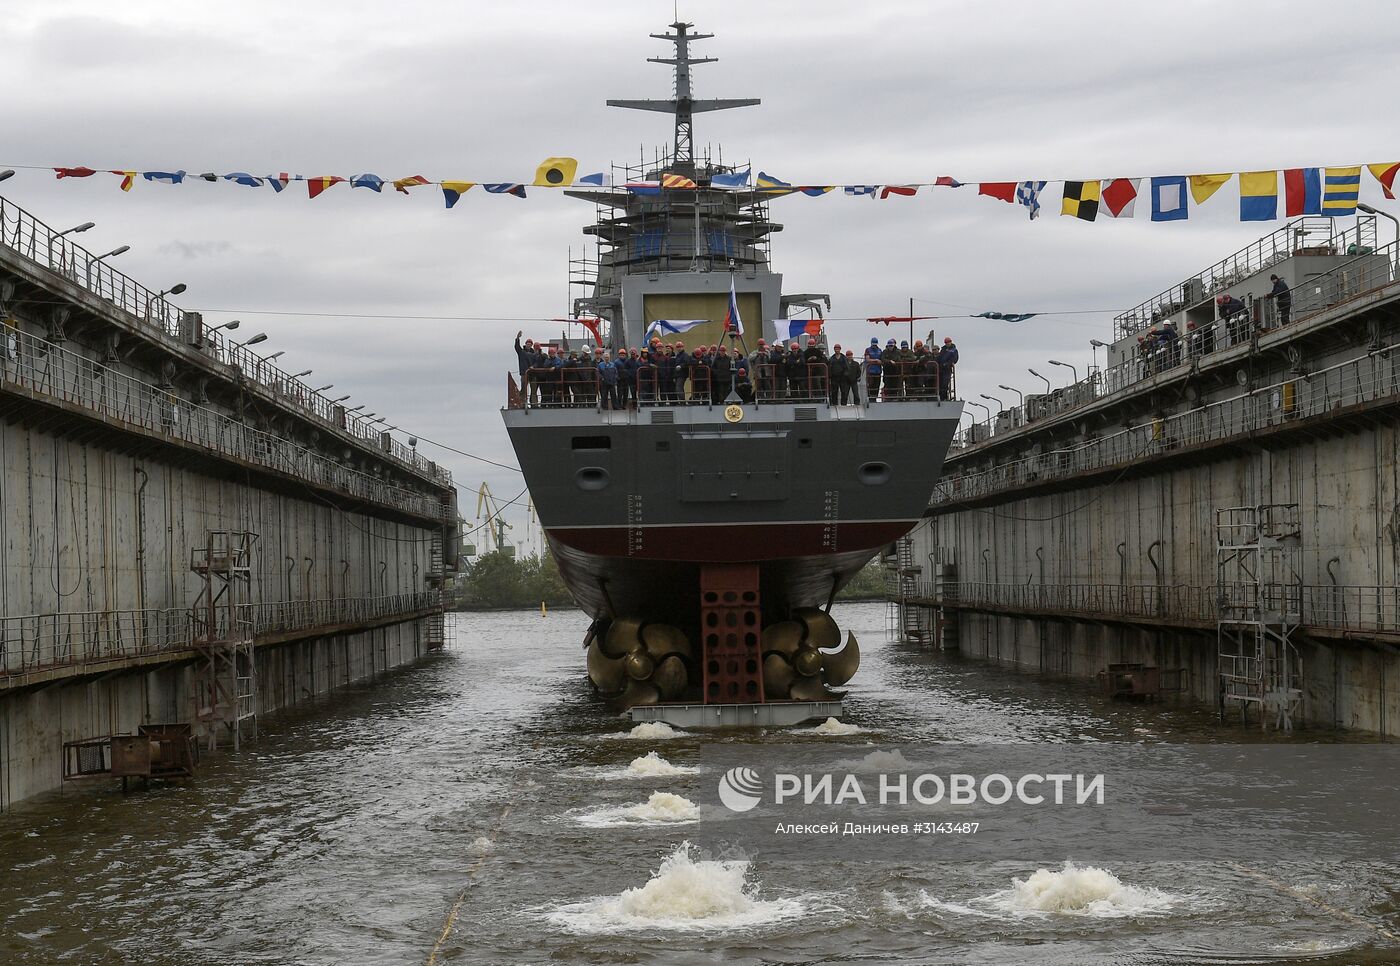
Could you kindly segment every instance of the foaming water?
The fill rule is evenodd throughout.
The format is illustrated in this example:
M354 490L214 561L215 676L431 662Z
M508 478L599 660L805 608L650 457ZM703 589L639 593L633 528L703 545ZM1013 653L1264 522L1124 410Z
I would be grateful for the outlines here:
M475 856L483 856L489 854L495 850L495 846L492 840L484 836L479 836L468 845L467 850L468 853Z
M770 926L805 914L809 908L802 898L759 899L757 884L749 879L750 864L746 861L697 859L688 841L667 856L645 885L627 889L615 896L601 897L557 907L547 915L548 920L574 933L592 933L655 930L676 932L723 931Z
M836 766L843 767L852 772L891 772L904 771L911 768L911 764L897 748L889 751L878 750L869 753L860 759L848 759L835 762Z
M800 729L797 733L831 736L847 736L856 734L862 731L859 725L843 722L833 717L828 717L825 721L814 727L806 729Z
M652 750L643 756L633 759L626 768L606 770L598 773L597 777L605 779L634 779L675 777L698 774L701 770L697 767L675 765Z
M1026 879L1013 879L1011 888L983 898L989 905L1012 914L1061 914L1100 918L1110 918L1165 915L1186 904L1186 898L1149 887L1139 887L1123 883L1117 876L1105 869L1066 862L1061 870L1039 869Z
M653 740L662 740L686 737L686 733L672 727L664 722L644 722L634 726L629 732L607 734L602 737L616 739Z
M646 802L634 805L596 808L576 815L574 820L583 827L606 828L633 825L668 825L693 824L699 821L700 815L699 806L682 796L660 791L653 793Z

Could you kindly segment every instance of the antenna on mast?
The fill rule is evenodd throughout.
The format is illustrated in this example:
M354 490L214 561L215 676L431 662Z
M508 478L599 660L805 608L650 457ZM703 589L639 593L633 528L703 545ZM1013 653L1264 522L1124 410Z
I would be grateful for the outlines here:
M630 109L651 111L674 114L675 121L674 162L677 167L694 168L692 131L694 114L757 105L762 102L756 98L710 99L697 100L692 98L690 69L692 65L715 62L717 58L691 58L688 47L691 41L710 39L715 35L688 33L693 24L681 22L677 14L677 21L670 25L675 33L651 34L652 38L671 41L677 50L673 58L648 58L649 62L666 64L674 66L675 98L668 100L655 100L609 99L606 105Z

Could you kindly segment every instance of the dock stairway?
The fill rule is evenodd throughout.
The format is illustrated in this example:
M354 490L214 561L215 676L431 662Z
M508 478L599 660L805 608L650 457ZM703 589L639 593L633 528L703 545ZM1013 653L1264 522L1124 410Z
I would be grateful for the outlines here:
M887 572L887 633L898 640L919 643L928 643L931 639L932 612L927 608L919 605L916 599L919 594L919 579L924 569L914 562L912 535L905 535L895 542L892 554L885 555L884 562Z
M1252 707L1258 709L1260 727L1291 731L1295 713L1299 712L1304 694L1301 659L1292 637L1302 620L1301 531L1297 504L1265 504L1246 507L1219 508L1216 512L1217 576L1216 583L1219 692L1219 710L1222 717L1236 706L1245 722Z
M216 749L221 734L227 733L237 751L246 732L256 737L257 683L253 625L251 611L251 551L259 535L247 530L209 530L203 547L191 548L191 569L200 579L203 587L191 612L191 645L199 656L195 676L195 717L204 727L210 750Z

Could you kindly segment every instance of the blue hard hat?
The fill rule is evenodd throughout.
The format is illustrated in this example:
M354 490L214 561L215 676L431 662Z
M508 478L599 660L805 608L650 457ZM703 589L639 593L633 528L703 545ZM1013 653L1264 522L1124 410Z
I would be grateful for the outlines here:
M877 337L873 337L871 340L871 344L874 345L878 345L879 341Z

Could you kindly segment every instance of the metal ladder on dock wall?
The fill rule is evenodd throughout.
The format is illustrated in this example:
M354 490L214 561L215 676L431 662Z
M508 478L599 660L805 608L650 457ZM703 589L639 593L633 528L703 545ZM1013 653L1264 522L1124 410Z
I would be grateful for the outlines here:
M902 641L925 643L931 641L932 615L929 609L915 602L919 592L918 579L923 569L913 561L913 535L905 535L894 543L894 555L884 557L887 574L887 634Z
M202 588L191 613L191 645L200 656L194 679L195 717L204 725L211 751L216 748L222 725L228 731L235 751L239 748L246 728L256 738L257 690L256 662L251 611L251 555L258 535L252 531L210 530L204 546L191 550L191 570L201 578Z
M428 615L425 622L425 645L428 652L445 650L448 643L448 624L445 613L446 587L445 548L447 533L446 516L450 510L450 505L444 499L444 524L433 529L430 540L428 580L437 597L438 608Z
M1302 620L1301 529L1296 504L1266 504L1248 507L1219 508L1216 512L1217 575L1216 583L1219 692L1219 710L1222 717L1233 706L1239 706L1242 720L1247 720L1250 706L1258 707L1261 728L1275 727L1283 731L1292 731L1294 713L1300 710L1303 697L1302 659L1291 637Z

